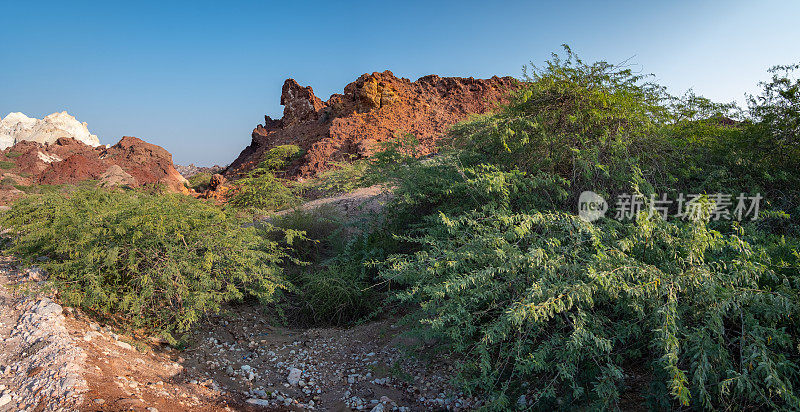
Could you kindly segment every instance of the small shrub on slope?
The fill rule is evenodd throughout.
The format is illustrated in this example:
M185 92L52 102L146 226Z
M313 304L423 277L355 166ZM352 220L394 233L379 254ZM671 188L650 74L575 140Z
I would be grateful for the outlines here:
M13 242L9 251L27 262L43 266L64 302L102 315L119 316L124 323L158 332L173 341L209 312L217 312L224 302L241 300L251 296L265 302L272 301L277 292L288 287L282 276L282 264L288 259L286 250L260 233L272 228L243 227L243 223L210 204L178 195L159 195L128 191L78 190L63 194L45 194L26 197L14 204L12 209L3 216L2 225L12 229Z
M208 189L211 180L212 174L207 172L202 172L196 174L192 176L188 179L188 186L192 189L198 192L202 192Z
M291 187L291 183L275 176L279 169L284 166L301 153L301 149L293 145L284 145L271 149L267 154L264 160L257 167L235 182L236 191L233 197L229 200L229 204L237 208L261 211L273 211L297 204L300 200Z
M378 299L378 293L371 285L370 273L361 263L362 258L344 259L353 249L351 242L356 242L365 235L347 230L352 229L335 208L323 206L309 211L295 210L273 218L272 222L277 227L287 230L303 232L304 236L292 243L293 254L303 260L314 264L298 266L287 271L287 277L294 287L290 293L286 295L286 313L296 322L307 325L347 325L359 320L375 309Z

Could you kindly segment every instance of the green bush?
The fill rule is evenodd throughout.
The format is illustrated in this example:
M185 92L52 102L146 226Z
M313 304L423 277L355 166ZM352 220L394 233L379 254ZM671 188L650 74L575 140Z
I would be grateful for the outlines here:
M23 155L25 153L19 152L9 152L4 155L8 158L17 158Z
M354 249L348 245L362 240L362 234L356 233L344 221L339 212L332 207L323 206L309 211L295 210L272 218L272 224L287 231L303 233L303 238L293 241L292 246L294 255L313 264L298 266L287 272L287 277L294 287L290 293L286 295L285 306L293 321L305 325L349 325L374 311L378 305L379 291L372 287L372 273L361 263L364 257L345 258Z
M670 396L683 405L720 409L800 407L797 342L797 278L777 273L763 249L745 242L742 230L727 235L708 229L703 221L680 225L641 217L634 225L609 221L595 226L563 212L513 214L492 208L452 216L431 217L423 235L408 239L425 247L414 255L396 255L381 277L408 288L399 297L421 307L414 316L423 335L438 338L451 350L464 356L458 380L469 388L489 394L494 409L514 408L519 396L525 395L530 407L537 410L591 406L601 409L617 408L630 376L641 374L650 375L651 387L645 394L653 403L651 407L670 407Z
M630 71L602 62L587 65L567 50L567 59L554 58L542 68L534 68L523 88L498 113L476 117L453 128L452 150L428 161L402 155L389 170L395 190L383 231L395 232L394 241L381 244L381 253L392 253L380 269L379 281L399 291L396 298L416 309L407 316L415 331L459 359L458 381L468 390L487 395L487 409L620 409L624 398L646 399L652 409L798 409L800 380L800 327L795 320L800 302L800 224L800 170L793 166L800 161L792 145L792 116L798 111L792 81L781 75L765 86L768 98L757 100L747 116L728 104L717 104L690 93L677 99ZM663 220L642 215L627 223L604 219L590 224L575 217L578 193L591 189L613 202L616 194L760 193L765 196L760 219L754 222L709 221L708 215L695 221ZM782 153L765 149L774 143L785 145Z
M0 169L6 169L6 170L14 168L17 165L12 161L0 161Z
M301 148L291 145L284 145L271 149L267 154L262 162L257 167L235 182L235 193L228 203L232 206L241 209L247 209L261 211L270 211L282 209L299 203L300 199L292 188L292 183L284 179L275 177L279 170L301 154Z
M188 180L188 187L198 192L202 192L208 189L209 187L212 174L207 172L203 172L193 175Z
M82 307L97 314L117 318L130 327L144 327L173 341L208 313L217 312L223 303L253 297L265 302L272 301L276 293L289 287L282 274L282 266L288 258L286 249L265 236L271 227L245 227L244 222L205 202L178 195L161 195L130 191L78 190L72 192L32 195L19 200L2 218L2 225L13 230L13 242L9 251L27 263L40 265L46 270L63 303Z
M360 188L370 186L379 182L370 175L370 161L362 159L351 162L347 162L335 163L333 169L321 173L315 179L304 186L304 192L308 192L312 193L313 197L321 197L332 196L344 193L348 193Z

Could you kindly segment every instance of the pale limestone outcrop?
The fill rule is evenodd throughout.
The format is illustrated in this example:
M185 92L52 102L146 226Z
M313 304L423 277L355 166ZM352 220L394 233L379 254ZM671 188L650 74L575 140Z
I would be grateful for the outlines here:
M62 137L69 137L91 146L96 146L100 144L97 136L90 133L85 122L81 123L65 111L51 114L42 119L30 118L19 112L10 113L0 121L0 150L4 149L22 141L32 141L44 144L50 144Z

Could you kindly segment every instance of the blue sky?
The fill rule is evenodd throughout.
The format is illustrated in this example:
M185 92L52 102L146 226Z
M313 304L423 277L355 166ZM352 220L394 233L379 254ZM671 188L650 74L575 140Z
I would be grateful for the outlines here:
M325 99L365 72L388 70L413 80L423 75L464 76L520 75L522 65L530 61L540 63L566 42L586 61L601 60L619 62L629 58L643 72L652 73L675 94L690 88L714 100L744 102L744 93L757 91L756 83L767 78L767 67L800 61L800 1L684 1L660 2L632 1L464 1L442 2L430 1L389 2L201 2L3 2L0 29L0 116L16 110L37 118L64 109L86 123L102 142L112 144L124 135L134 135L169 149L177 163L228 164L249 142L252 129L264 116L281 117L280 90L285 78L292 77Z

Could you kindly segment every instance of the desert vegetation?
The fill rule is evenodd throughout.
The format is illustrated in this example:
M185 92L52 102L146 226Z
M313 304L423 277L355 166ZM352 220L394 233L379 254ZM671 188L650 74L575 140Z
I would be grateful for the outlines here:
M485 410L616 409L799 409L800 376L800 225L800 86L795 65L775 67L747 108L713 102L692 93L674 97L649 77L605 62L584 63L568 49L539 66L527 66L520 88L492 113L475 116L451 128L435 156L421 156L415 137L407 135L391 141L373 158L345 164L303 184L288 180L281 171L301 153L297 146L274 147L260 165L235 182L235 194L225 206L152 190L88 189L43 192L22 198L3 216L8 252L47 270L62 301L131 327L162 335L174 343L202 319L228 303L256 298L274 311L276 320L307 325L349 325L379 316L400 317L430 350L459 359L454 381L467 392L483 397ZM263 214L297 205L307 193L337 193L379 183L393 193L380 218L352 222L329 210L288 212L264 221ZM612 203L621 196L643 199L697 194L696 213L676 218L674 208L661 213L646 201L628 216L617 219L611 214L590 223L577 215L578 195L591 190ZM762 196L759 218L719 218L720 194ZM199 176L191 186L207 185L208 176Z

